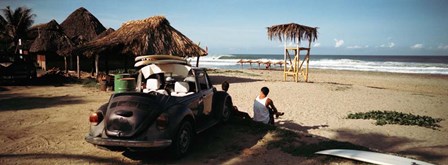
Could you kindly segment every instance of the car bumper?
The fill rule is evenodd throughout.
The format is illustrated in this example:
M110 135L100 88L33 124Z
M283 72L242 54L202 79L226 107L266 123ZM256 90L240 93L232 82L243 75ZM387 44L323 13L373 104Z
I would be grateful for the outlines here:
M106 146L111 146L130 147L135 147L150 148L167 147L171 145L172 141L172 140L165 139L148 141L136 141L128 140L112 139L97 137L93 137L89 135L88 134L85 138L86 141L90 143L95 145Z

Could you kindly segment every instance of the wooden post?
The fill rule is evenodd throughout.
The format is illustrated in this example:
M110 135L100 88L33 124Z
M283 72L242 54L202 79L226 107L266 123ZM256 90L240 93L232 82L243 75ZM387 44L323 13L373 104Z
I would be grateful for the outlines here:
M68 72L67 57L68 56L64 56L64 66L65 68L64 67L65 70L66 75Z
M80 62L79 55L75 56L77 57L77 70L78 78L81 78L80 67Z
M310 37L309 42L309 44L307 54L307 62L306 73L306 77L305 81L308 82L308 77L309 63L310 55L311 47L311 43L312 41Z
M99 70L99 54L96 54L95 57L95 76L98 76Z
M200 66L199 65L200 56L198 54L197 59L196 67Z
M286 81L286 65L287 67L286 60L286 54L287 52L286 47L286 42L284 45L284 81Z

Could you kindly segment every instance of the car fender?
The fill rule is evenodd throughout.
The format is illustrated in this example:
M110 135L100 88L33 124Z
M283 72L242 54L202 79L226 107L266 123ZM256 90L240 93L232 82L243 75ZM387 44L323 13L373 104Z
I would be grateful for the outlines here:
M104 119L101 121L96 125L90 125L90 128L89 135L95 137L101 136L101 135L103 131L105 126L104 123ZM107 111L108 103L104 103L106 104L101 105L96 112L101 112L104 117Z
M169 120L169 126L170 135L174 135L175 131L176 132L179 125L184 119L189 120L193 124L193 128L195 123L195 118L193 113L188 107L179 104L171 107L166 111L161 114L161 115L165 114L168 116Z

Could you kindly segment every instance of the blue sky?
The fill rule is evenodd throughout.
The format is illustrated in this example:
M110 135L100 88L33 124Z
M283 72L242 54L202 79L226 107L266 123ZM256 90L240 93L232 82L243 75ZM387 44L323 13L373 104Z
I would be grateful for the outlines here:
M199 0L127 0L108 0L107 2L95 0L1 0L0 5L1 9L7 6L14 8L21 6L30 7L37 16L35 20L35 24L44 23L54 19L60 23L72 12L80 7L84 7L97 17L105 27L110 27L117 29L126 21L146 18L156 15L163 15L169 20L172 26L180 31L195 42L200 42L202 47L208 46L210 54L282 54L283 43L268 40L266 27L292 22L315 27L319 27L319 38L313 45L311 54L336 55L448 55L448 0L311 0L231 0L221 1Z

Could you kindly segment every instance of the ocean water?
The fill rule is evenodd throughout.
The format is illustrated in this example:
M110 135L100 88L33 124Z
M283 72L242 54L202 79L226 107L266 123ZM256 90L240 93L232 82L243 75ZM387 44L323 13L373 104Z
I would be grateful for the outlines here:
M310 68L312 68L342 70L363 71L387 72L402 73L429 74L435 74L448 75L448 56L385 56L349 55L310 55ZM242 59L247 60L276 61L283 61L283 55L244 54L231 54L227 55L210 55L200 58L199 65L200 67L204 67L216 69L241 69L241 65L237 62ZM192 65L196 65L196 58L192 58L190 61ZM249 64L247 63L243 65L244 70L250 68ZM258 64L252 64L252 68L258 68ZM264 68L263 64L259 67ZM281 68L278 65L277 68ZM302 60L303 56L301 56Z

